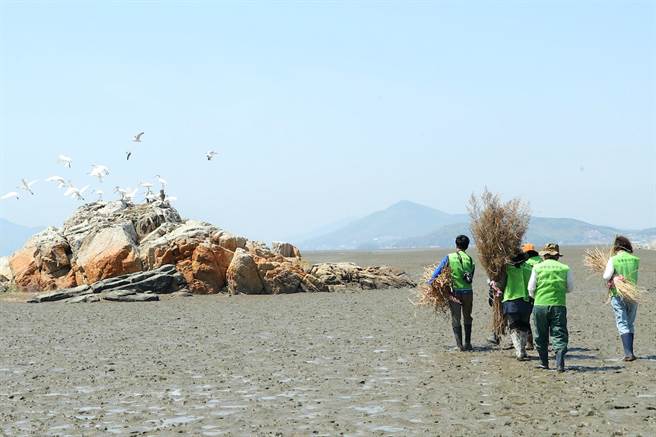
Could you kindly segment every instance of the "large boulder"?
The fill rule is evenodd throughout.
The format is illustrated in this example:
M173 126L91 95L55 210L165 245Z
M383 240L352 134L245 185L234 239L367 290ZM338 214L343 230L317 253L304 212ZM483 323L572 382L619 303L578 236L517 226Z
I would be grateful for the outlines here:
M11 270L14 282L19 288L29 291L36 291L70 287L75 285L75 278L71 271L71 264L70 259L71 249L67 241L59 231L52 226L34 235L23 248L15 252L9 260L9 266Z
M284 257L288 257L301 258L301 254L299 249L295 246L289 243L283 242L272 242L272 253L280 255Z
M103 279L140 271L142 270L142 264L139 255L139 251L136 241L137 237L135 229L131 222L104 228L86 237L79 249L74 260L74 269L78 283L92 283Z
M259 274L257 265L251 255L243 249L238 248L235 252L226 274L229 291L233 293L256 294L260 294L264 292L264 288Z

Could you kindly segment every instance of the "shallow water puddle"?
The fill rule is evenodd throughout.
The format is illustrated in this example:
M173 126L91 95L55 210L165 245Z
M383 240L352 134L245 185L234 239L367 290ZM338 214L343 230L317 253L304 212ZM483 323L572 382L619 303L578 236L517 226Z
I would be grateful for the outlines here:
M386 410L385 409L384 407L379 405L372 405L370 406L356 406L350 407L353 409L357 411L366 413L371 415L380 413Z

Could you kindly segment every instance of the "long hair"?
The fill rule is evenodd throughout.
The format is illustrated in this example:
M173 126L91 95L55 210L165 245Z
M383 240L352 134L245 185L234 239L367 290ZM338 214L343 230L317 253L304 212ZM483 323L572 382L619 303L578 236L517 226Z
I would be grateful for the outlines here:
M631 253L633 252L632 244L628 238L624 236L618 235L615 239L613 245L613 253L616 253L621 250Z

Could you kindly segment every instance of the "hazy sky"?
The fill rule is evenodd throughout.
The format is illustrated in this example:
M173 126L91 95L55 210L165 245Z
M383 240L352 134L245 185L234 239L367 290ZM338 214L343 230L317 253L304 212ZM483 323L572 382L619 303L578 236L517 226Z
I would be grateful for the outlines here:
M20 178L41 179L56 174L72 179L76 185L97 184L86 174L93 162L108 165L112 172L101 188L108 194L115 185L132 186L159 173L168 180L179 209L185 217L203 219L252 238L279 239L346 217L360 216L406 198L450 212L464 212L468 195L487 186L507 197L520 196L530 201L534 215L573 217L600 224L634 228L656 226L656 2L648 1L321 2L5 2L1 3L0 192L13 191ZM24 225L58 225L78 204L44 181L35 184L36 196L0 203L0 216ZM146 134L129 162L124 159L132 135L143 129ZM74 157L73 169L65 169L55 162L59 152ZM203 156L209 148L221 154L209 163Z

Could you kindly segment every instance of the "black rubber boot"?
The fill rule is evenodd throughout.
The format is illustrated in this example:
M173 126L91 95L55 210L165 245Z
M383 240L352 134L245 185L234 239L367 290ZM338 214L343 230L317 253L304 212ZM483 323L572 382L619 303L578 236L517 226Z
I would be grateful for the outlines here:
M564 372L565 370L565 351L563 350L558 350L556 354L556 367L558 372Z
M549 369L548 351L539 351L540 364L539 367L543 369Z
M460 351L464 351L464 349L462 341L462 327L460 326L456 326L458 327L453 327L453 330L456 342L456 345Z
M626 334L622 334L621 337L622 342L624 351L624 361L633 361L636 359L633 352L633 339L634 333L628 333Z
M472 325L470 324L465 324L464 327L465 337L464 350L468 351L472 351L473 349L472 344L471 346L471 341Z

